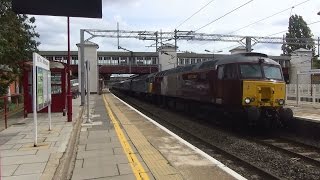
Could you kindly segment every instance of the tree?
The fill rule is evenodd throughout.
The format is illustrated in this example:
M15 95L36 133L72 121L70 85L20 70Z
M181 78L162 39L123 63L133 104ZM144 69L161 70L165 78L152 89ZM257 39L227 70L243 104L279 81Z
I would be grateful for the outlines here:
M303 44L285 44L282 46L283 54L286 55L291 55L292 52L298 49L302 48L311 50L312 49L314 53L314 42L312 38L312 34L310 29L307 24L303 19L302 16L294 15L292 15L289 19L288 33L286 33L286 42L288 42L293 41L290 39L295 39L294 42L305 43ZM305 38L302 40L297 40L297 38Z
M15 14L12 10L11 0L1 0L0 3L0 60L0 79L3 81L0 81L0 96L6 93L7 88L11 82L13 82L20 75L19 66L24 61L32 58L32 52L38 51L37 48L40 43L35 38L39 38L39 34L35 30L36 26L34 25L35 21L34 17L29 18L28 16ZM4 73L2 66L7 69Z

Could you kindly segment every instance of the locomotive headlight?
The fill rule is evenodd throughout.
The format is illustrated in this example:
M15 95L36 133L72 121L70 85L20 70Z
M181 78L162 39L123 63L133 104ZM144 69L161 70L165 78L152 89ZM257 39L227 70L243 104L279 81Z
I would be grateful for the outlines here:
M251 101L250 98L245 98L244 100L245 104L250 104Z
M283 99L279 99L278 102L279 105L284 105L284 101L285 102Z

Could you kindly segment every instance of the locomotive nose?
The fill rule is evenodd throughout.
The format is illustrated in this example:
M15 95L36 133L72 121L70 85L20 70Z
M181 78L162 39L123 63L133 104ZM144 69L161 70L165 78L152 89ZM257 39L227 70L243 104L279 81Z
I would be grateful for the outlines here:
M258 100L260 103L260 105L265 105L263 104L268 103L272 105L273 104L274 94L275 93L274 88L269 86L270 87L259 87L258 85L257 89L258 93L257 92Z
M285 84L281 82L260 81L243 81L243 105L251 106L264 107L271 107L280 106L284 105L285 93ZM245 102L246 99L250 99L255 101L250 101L250 103L249 104Z

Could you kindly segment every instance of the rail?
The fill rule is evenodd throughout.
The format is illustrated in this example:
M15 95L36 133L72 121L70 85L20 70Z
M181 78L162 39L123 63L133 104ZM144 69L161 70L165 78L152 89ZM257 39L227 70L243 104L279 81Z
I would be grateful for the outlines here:
M8 127L8 118L18 112L24 109L24 103L23 94L13 94L15 95L5 96L0 96L0 122L1 124L3 119L4 121L4 128L7 129ZM0 127L2 126L0 123Z

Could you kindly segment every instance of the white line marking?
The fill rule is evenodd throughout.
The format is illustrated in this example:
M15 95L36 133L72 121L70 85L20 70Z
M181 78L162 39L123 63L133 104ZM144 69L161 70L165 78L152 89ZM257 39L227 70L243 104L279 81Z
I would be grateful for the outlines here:
M169 134L174 137L181 142L186 145L190 148L197 152L197 153L211 161L212 163L220 168L235 178L239 180L247 180L247 179L236 172L223 164L217 160L201 150L191 144L183 139L179 136L169 130L163 126L141 112L125 102L113 94L112 95L127 106L132 109L139 114L157 126Z

